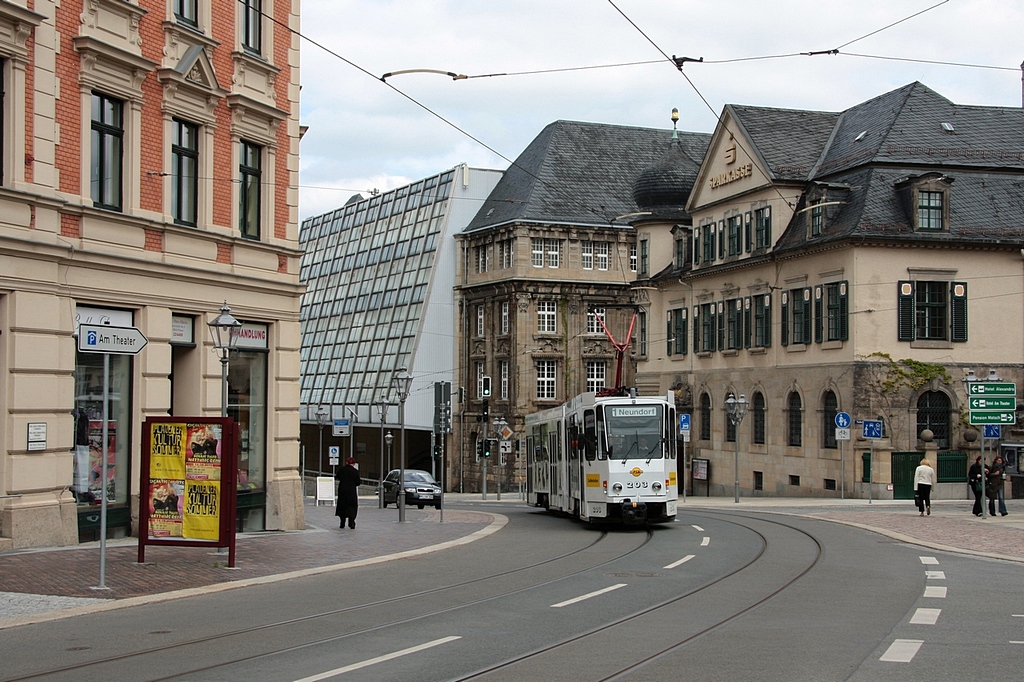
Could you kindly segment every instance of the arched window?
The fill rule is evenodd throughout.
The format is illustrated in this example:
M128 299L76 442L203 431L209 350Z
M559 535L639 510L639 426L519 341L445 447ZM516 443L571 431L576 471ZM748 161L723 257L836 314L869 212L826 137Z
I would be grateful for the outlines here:
M756 444L765 444L765 401L762 393L756 391L752 397L751 406L752 428L752 442Z
M700 401L700 440L711 440L711 397L706 393L702 393Z
M837 447L835 417L838 411L838 402L835 393L830 390L824 396L822 418L823 448L836 449Z
M950 402L947 395L938 391L929 391L922 394L917 400L917 432L918 438L923 429L929 429L933 431L935 444L941 449L948 449L950 445L950 434L951 430L950 417Z
M788 401L788 445L793 446L802 446L802 402L799 394L795 391L789 394Z

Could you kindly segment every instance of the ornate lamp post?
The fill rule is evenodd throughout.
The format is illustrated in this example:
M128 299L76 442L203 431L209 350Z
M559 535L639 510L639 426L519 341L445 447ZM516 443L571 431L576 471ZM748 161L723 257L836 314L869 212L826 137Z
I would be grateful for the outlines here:
M399 398L400 414L399 414L401 433L400 462L399 469L399 495L397 503L399 510L399 522L405 522L405 498L404 475L406 459L405 412L405 403L409 395L413 378L408 372L406 367L402 367L392 378L392 386Z
M729 419L734 429L734 471L735 475L734 484L734 502L739 503L738 449L738 429L747 411L748 406L748 402L742 393L738 399L733 393L730 393L725 402L725 408Z
M326 408L319 404L314 414L319 431L319 444L318 451L317 474L319 477L320 473L320 466L322 466L322 452L323 428L327 422L329 414Z
M214 345L220 354L222 391L221 392L221 417L227 417L228 395L228 366L230 352L236 349L239 332L243 324L231 315L229 307L225 301L220 310L220 314L208 323Z
M388 461L391 462L391 451L392 445L394 438L392 433L389 429L384 437L386 443L388 454ZM396 506L400 505L398 494L396 491ZM383 483L381 483L381 498L383 501ZM401 486L399 488L401 491ZM401 496L404 497L404 494Z
M379 413L380 421L380 458L378 488L378 502L380 510L384 508L384 495L383 491L385 438L384 433L384 424L386 420L388 407L386 396L382 393L376 405Z

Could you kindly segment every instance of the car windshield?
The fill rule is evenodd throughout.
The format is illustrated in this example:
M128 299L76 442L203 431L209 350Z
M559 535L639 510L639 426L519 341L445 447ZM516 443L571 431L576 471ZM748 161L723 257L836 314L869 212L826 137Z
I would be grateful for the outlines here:
M424 483L435 483L434 478L429 473L420 471L405 471L405 482Z

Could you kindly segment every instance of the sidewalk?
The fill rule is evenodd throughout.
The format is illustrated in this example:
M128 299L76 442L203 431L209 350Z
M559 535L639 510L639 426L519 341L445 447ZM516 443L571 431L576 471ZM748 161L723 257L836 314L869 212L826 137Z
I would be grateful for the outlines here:
M316 506L311 498L306 500L306 529L301 531L248 533L237 535L235 569L227 569L228 554L212 548L146 547L146 564L137 564L137 539L131 538L107 542L104 589L96 589L99 582L99 542L74 547L0 552L0 628L83 613L337 570L341 568L393 560L469 542L500 530L506 519L497 510L502 505L523 505L517 493L504 493L500 502L492 491L484 501L479 494L447 494L443 524L436 509L406 509L406 523L400 525L396 508L378 509L375 497L362 498L356 530L339 529L332 506ZM679 503L679 516L704 509L722 512L766 512L801 516L857 526L901 541L938 549L1024 562L1024 500L1008 500L1009 516L982 519L971 515L969 501L935 501L930 516L920 517L910 501L877 501L794 498L743 498L736 504L731 497L689 497ZM458 502L458 510L446 506Z

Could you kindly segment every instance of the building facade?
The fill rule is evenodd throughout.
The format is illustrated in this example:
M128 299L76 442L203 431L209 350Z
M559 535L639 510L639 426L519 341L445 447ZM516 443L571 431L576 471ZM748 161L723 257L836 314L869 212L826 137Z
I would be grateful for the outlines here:
M635 363L648 352L646 290L632 286L637 277L648 277L657 254L648 233L631 230L628 221L639 214L660 214L682 226L690 223L684 209L686 196L664 196L659 166L667 155L694 176L708 144L708 135L565 121L549 124L509 168L459 239L455 334L455 385L461 388L465 398L454 414L450 477L469 492L484 488L484 467L477 453L482 441L496 437L495 419L504 420L516 441L522 433L524 415L565 401L579 393L634 385ZM488 489L515 490L522 470L519 457L493 454L487 467ZM491 396L484 396L485 377L490 378Z
M969 371L1022 384L1024 285L1022 274L1024 147L1024 113L1019 109L957 105L917 82L837 113L726 106L686 206L694 221L685 231L657 218L637 217L634 228L657 235L655 275L642 283L650 293L651 315L666 330L648 340L653 351L639 362L636 384L647 392L675 389L682 409L693 412L688 455L710 462L709 493L732 494L734 483L745 494L898 497L906 465L890 453L973 448L964 380ZM884 423L883 438L869 442L855 423L849 442L837 437L836 413ZM744 397L748 413L737 426L727 416L726 399ZM1022 442L1020 426L1005 426L1002 442ZM962 479L949 487L949 495L965 495Z
M461 165L406 186L367 198L357 197L335 211L307 219L302 223L301 240L304 250L300 277L306 288L302 302L301 394L304 472L331 474L330 447L356 459L363 479L376 480L399 465L401 421L398 396L392 386L392 377L404 366L414 379L405 405L406 465L440 475L439 462L431 458L435 416L434 383L452 383L452 330L456 322L452 296L456 267L455 234L464 229L503 173ZM347 422L349 436L334 435L334 421ZM385 447L385 429L393 432L393 448ZM447 441L447 433L437 433L437 445Z
M238 521L243 529L295 529L304 526L299 475L299 262L297 212L299 57L298 4L285 0L98 0L74 2L0 2L0 58L4 89L2 175L0 186L0 548L73 544L98 537L100 501L108 498L108 535L130 534L138 517L141 424L149 415L216 416L221 413L221 365L207 326L225 302L244 325L238 350L230 355L227 414L238 419L242 433ZM137 355L113 355L105 378L103 355L77 352L76 329L80 323L136 327L149 341ZM104 385L108 386L109 441L101 439ZM100 479L104 456L109 464L108 480Z

